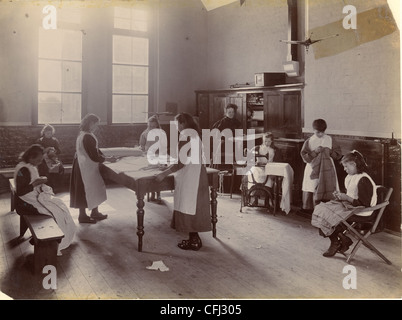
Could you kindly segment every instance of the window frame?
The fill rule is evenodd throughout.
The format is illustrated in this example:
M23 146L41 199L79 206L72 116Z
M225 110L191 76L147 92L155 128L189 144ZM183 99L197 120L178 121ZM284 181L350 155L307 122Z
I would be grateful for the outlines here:
M154 92L155 88L153 79L156 79L154 72L155 58L154 49L155 47L153 33L153 23L155 20L155 12L151 6L143 6L139 6L138 9L144 9L147 13L147 31L139 31L116 28L114 26L115 12L113 7L111 18L112 30L110 37L111 50L110 59L110 93L111 91L108 112L108 124L113 125L130 125L145 124L146 120L153 111ZM138 66L146 66L148 69L148 91L146 94L136 93L115 93L113 90L113 69L115 65ZM135 64L115 63L113 60L113 46L114 36L123 36L133 38L143 38L148 39L148 65ZM113 99L115 95L137 96L147 96L147 104L148 106L147 111L148 115L144 115L144 122L113 122Z
M40 57L40 30L43 29L40 24L37 29L37 35L38 53L36 61L36 91L34 107L32 111L32 125L43 125L46 123L39 122L39 97L41 93L51 93L60 94L62 104L63 94L79 94L80 105L79 116L76 122L46 122L53 125L64 126L79 125L84 109L83 99L84 97L84 58L83 54L84 46L84 37L81 35L81 53L80 60L70 59L63 59L63 55L60 59L56 58ZM80 91L67 91L63 90L63 83L61 83L61 90L59 91L40 90L39 71L40 73L39 67L40 61L55 61L60 62L62 67L64 62L80 63L81 71L81 80ZM78 22L68 22L59 16L57 22L57 30L66 31L83 32L82 27L82 10L80 13L80 18ZM58 15L60 12L58 9ZM49 30L51 32L54 30Z

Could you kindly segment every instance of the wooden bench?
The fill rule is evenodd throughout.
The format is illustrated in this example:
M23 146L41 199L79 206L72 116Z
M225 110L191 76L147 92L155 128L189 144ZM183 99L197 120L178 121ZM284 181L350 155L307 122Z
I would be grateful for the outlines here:
M56 262L58 246L64 236L65 236L63 232L52 217L43 215L23 215L21 217L31 232L34 246L34 273L42 273L43 269L46 265L51 265L56 266Z
M43 267L47 265L51 265L56 266L56 262L58 246L64 236L63 232L52 217L44 215L20 215L20 237L23 237L27 229L29 229L32 235L34 250L34 273L42 273ZM15 211L15 206L16 188L12 174L10 179L9 177L11 211ZM71 173L71 165L64 169L67 170Z

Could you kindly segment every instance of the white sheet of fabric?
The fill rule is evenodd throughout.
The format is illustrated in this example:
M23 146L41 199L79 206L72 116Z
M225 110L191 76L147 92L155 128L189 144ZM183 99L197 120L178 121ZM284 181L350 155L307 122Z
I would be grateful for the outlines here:
M309 192L315 192L318 183L318 179L312 179L310 178L312 171L312 167L310 163L306 163L302 185L302 191ZM310 150L314 151L316 149L320 146L325 147L332 149L332 139L330 136L326 135L320 138L314 135L309 138L309 146ZM332 158L331 159L334 170L336 170L334 162ZM336 181L337 191L339 191L339 185ZM336 180L338 175L335 174Z
M291 208L290 204L291 202L291 188L293 184L294 174L293 168L287 163L281 163L278 162L274 163L267 163L265 167L265 174L270 175L283 176L282 185L282 194L280 206L281 209L288 214Z
M95 135L91 133L81 132L80 133L77 139L76 146L77 157L82 178L85 190L86 197L88 209L91 210L97 207L107 199L106 193L106 189L104 181L99 171L99 163L92 161L85 150L83 143L83 139L85 134L89 134L95 139L96 143L96 148L98 148L98 141Z
M76 232L76 226L72 218L68 208L62 200L54 196L53 189L45 184L41 184L33 188L33 190L25 195L19 196L22 200L34 206L41 214L53 217L57 224L63 232L65 236L64 236L59 245L58 250L61 250L67 248L73 240ZM14 177L16 187L16 174L23 166L29 169L31 177L31 183L39 177L38 169L33 165L22 162L16 166Z
M105 156L110 157L112 156L119 157L138 156L142 156L143 152L137 148L121 147L113 147L109 148L100 148L101 151Z
M195 163L190 162L189 164L184 165L181 169L174 173L175 184L174 197L174 209L182 213L192 215L196 215L197 198L199 183L201 168L204 158L202 146L202 142L198 136L193 139L197 139L199 147L199 157L195 157ZM191 157L191 152L190 150L187 157ZM185 162L185 159L179 159L179 161Z
M252 174L253 175L256 182L259 183L263 183L265 180L267 176L265 172L265 168L264 167L260 167L254 166L252 167L251 167L247 174L248 180L248 189L250 189L254 184L252 177ZM273 185L273 178L269 176L265 185L269 187L272 187Z
M363 172L363 173L351 175L346 176L345 181L345 186L347 190L347 195L354 199L358 199L358 189L357 187L359 182L362 177L365 177L369 179L373 187L373 193L370 205L374 207L377 203L377 193L376 191L377 187L375 183L372 179L367 173ZM368 212L357 213L357 215L363 216L367 216L371 215L373 211L366 211Z

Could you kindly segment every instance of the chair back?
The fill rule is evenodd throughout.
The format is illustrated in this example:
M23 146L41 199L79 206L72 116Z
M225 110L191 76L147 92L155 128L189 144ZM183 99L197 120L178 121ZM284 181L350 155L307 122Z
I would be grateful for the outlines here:
M393 188L389 188L382 186L377 186L377 205L384 204L386 204L372 213L373 220L373 224L371 228L371 233L373 233L377 232L377 229L386 208L389 202L389 200L393 191Z

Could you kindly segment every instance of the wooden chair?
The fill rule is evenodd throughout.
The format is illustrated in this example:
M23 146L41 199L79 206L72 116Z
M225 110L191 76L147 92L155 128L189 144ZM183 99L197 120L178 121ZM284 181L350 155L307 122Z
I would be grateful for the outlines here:
M392 188L387 188L383 186L377 186L377 205L359 210L354 212L354 214L340 222L347 229L344 231L354 236L357 240L350 254L345 254L347 263L351 261L362 244L380 257L388 264L392 264L382 253L369 242L368 238L373 234L383 231L382 228L379 228L379 224L386 208L389 203L389 200L393 190ZM365 216L356 215L356 213L368 212L372 211L371 215Z

